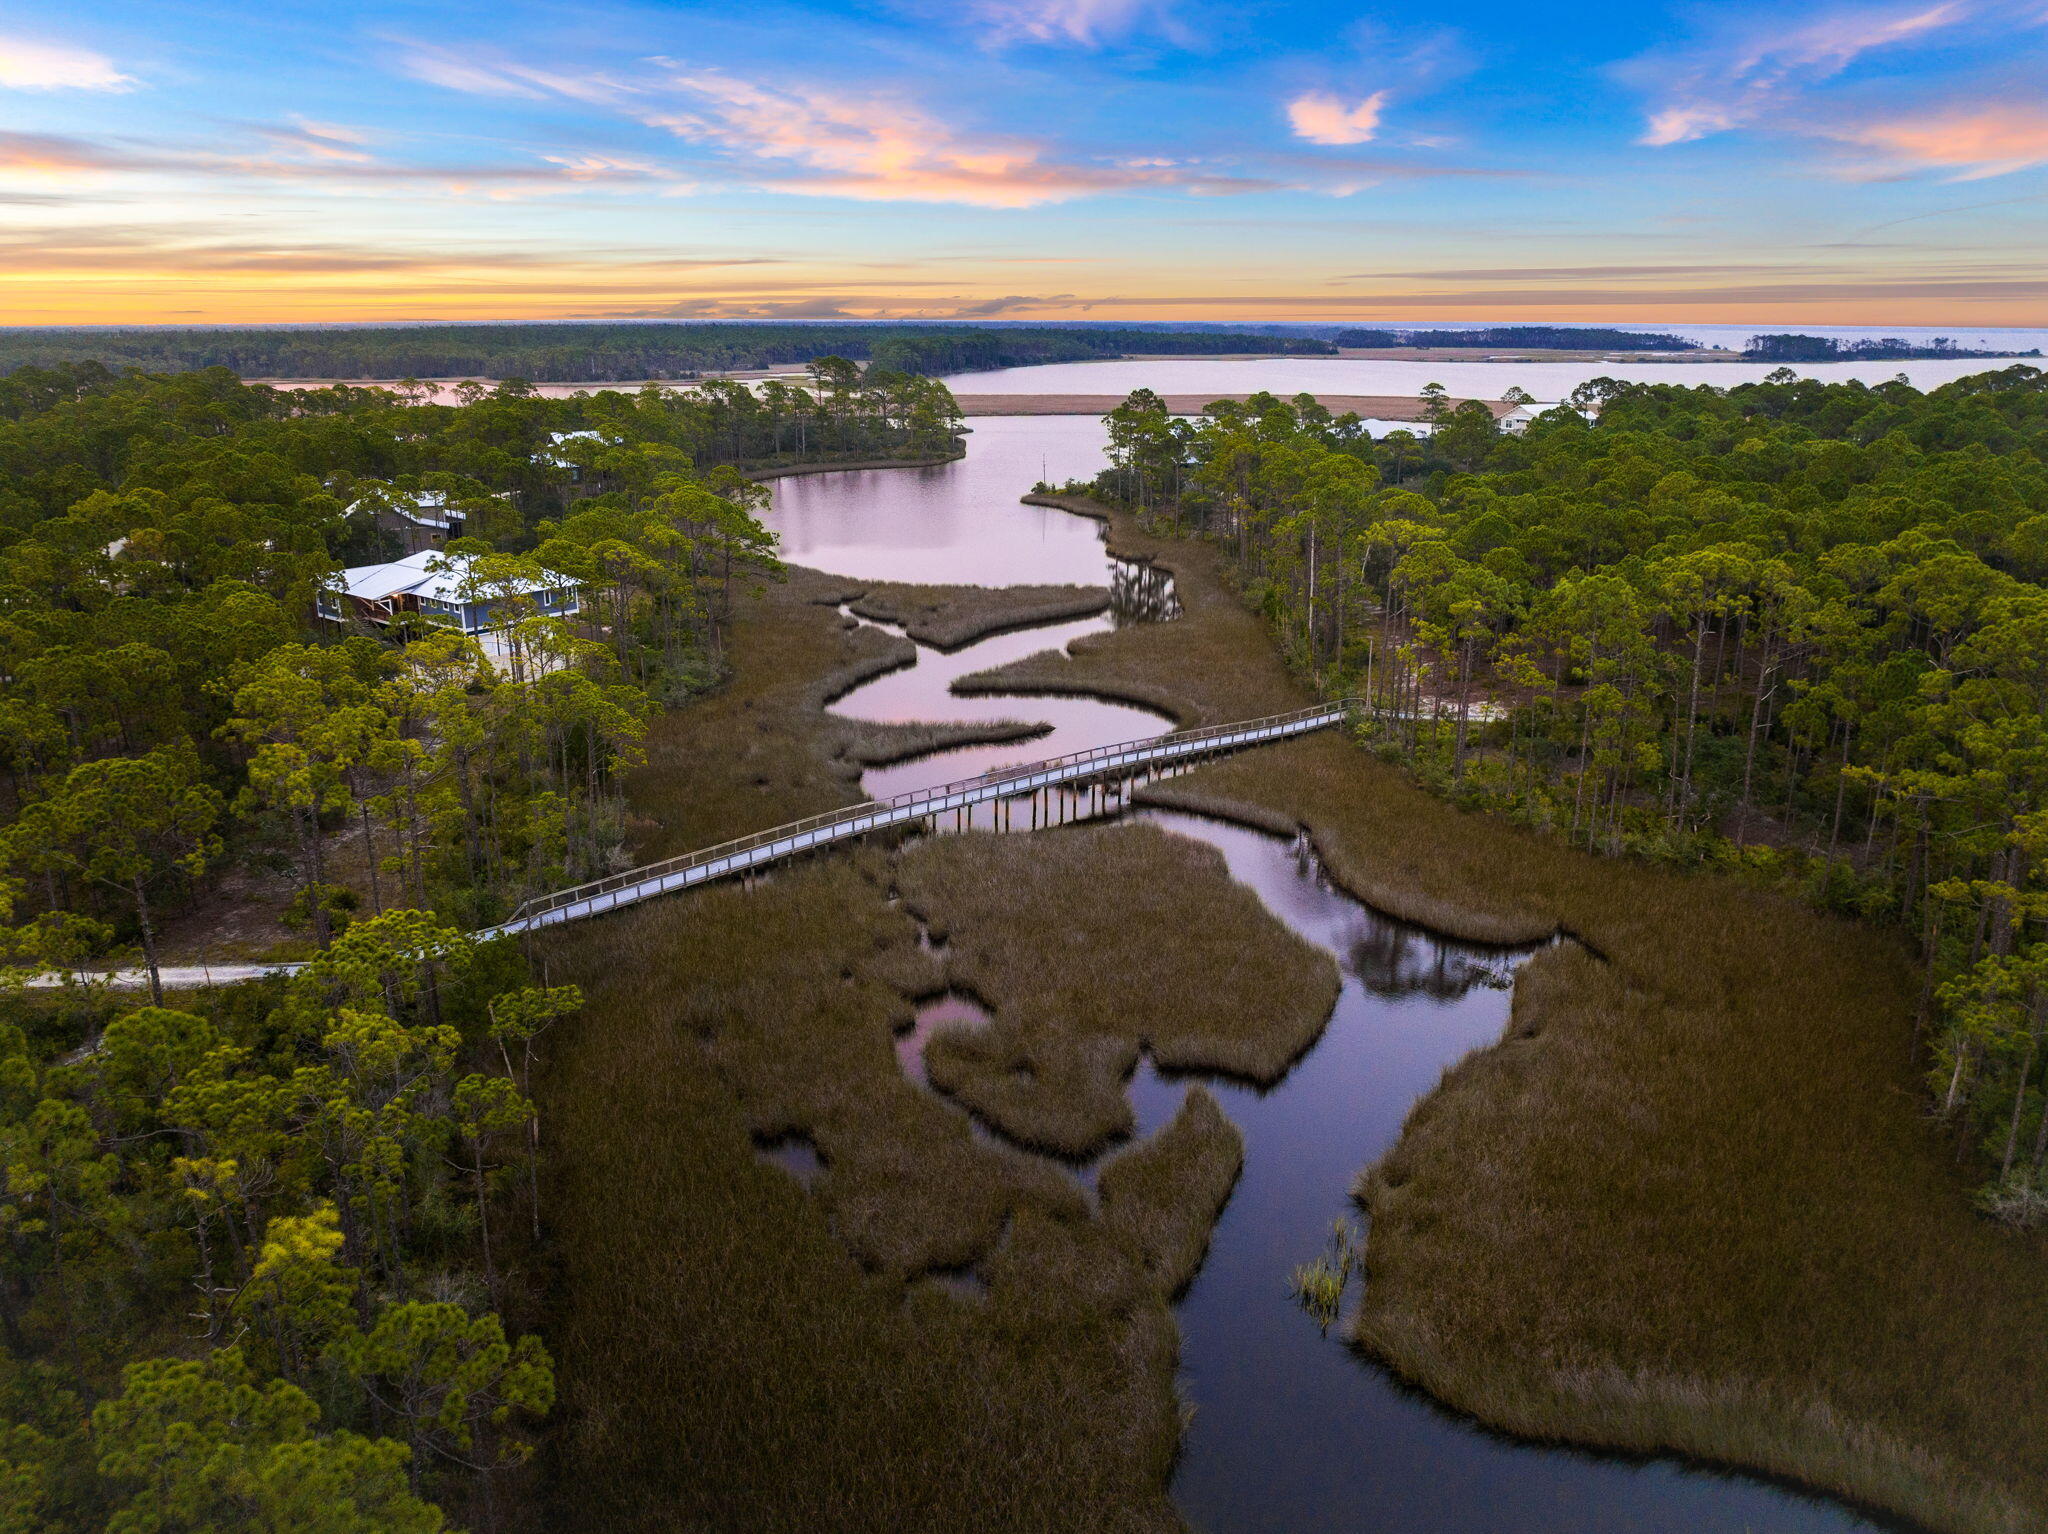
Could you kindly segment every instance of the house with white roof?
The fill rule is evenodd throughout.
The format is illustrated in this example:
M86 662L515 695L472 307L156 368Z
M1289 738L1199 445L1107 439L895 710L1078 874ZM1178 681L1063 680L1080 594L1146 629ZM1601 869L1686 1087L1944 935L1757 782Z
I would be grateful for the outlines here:
M450 539L463 537L467 518L462 510L450 507L448 493L435 490L389 490L355 500L345 511L350 517L371 516L379 529L398 537L407 555L443 548Z
M574 431L549 433L549 448L559 448L568 442L591 441L609 445L616 444L617 438L599 430L587 429ZM566 470L571 483L578 483L583 479L585 471L582 465L559 453L550 451L535 455L534 461L544 466Z
M320 617L338 623L361 622L385 625L414 614L473 636L483 634L526 615L523 602L520 611L506 611L502 595L481 595L469 587L472 556L423 550L393 562L349 568L317 595L316 606ZM511 595L531 601L532 610L546 616L568 617L581 610L576 586L564 580L559 584L523 582Z
M594 429L549 433L549 450L533 456L533 462L540 467L561 471L567 482L563 491L564 499L570 500L601 493L611 487L610 476L601 471L589 469L558 450L570 443L591 442L615 446L621 439L614 434Z

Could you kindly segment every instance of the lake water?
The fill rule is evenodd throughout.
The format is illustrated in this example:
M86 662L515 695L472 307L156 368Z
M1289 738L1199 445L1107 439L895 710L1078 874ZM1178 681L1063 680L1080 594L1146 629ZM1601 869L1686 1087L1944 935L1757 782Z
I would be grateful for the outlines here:
M1409 1108L1464 1054L1495 1042L1507 1022L1513 972L1523 953L1462 944L1371 910L1332 886L1303 844L1201 817L1140 808L1132 816L1210 845L1280 921L1336 958L1344 984L1321 1039L1273 1089L1207 1081L1245 1139L1245 1172L1218 1224L1205 1265L1177 1311L1182 1333L1182 1384L1195 1409L1171 1492L1190 1524L1211 1534L1830 1534L1876 1528L1842 1506L1759 1481L1667 1460L1638 1461L1510 1441L1434 1406L1317 1325L1287 1294L1287 1274L1322 1250L1332 1220L1355 1213L1347 1195L1357 1172L1391 1145ZM1088 474L1101 462L1102 430L1092 419L1045 418L980 420L965 461L933 469L823 475L777 481L771 520L790 559L854 577L973 583L1109 582L1114 573L1094 522L1016 503L1036 478ZM995 765L1160 732L1167 723L1143 710L1087 699L957 698L952 679L1120 622L1113 615L991 637L949 655L921 647L916 665L864 684L836 706L854 717L939 720L1020 717L1055 721L1052 738L939 754L866 775L865 787L879 796L956 779ZM1164 1078L1144 1061L1129 1086L1141 1136L1171 1121L1189 1078ZM937 1002L898 1046L907 1075L922 1080L921 1046L934 1028L975 1025L977 1010L954 999ZM1091 805L1071 800L1036 813L1064 818Z
M1544 404L1564 400L1579 384L1602 376L1636 382L1726 387L1760 381L1778 365L1742 363L1544 362L1429 362L1328 358L1271 358L1238 360L1202 359L1127 360L1058 364L954 375L943 380L958 394L1123 394L1142 386L1163 394L1227 395L1255 392L1417 396L1428 382L1441 383L1452 396L1497 399L1516 385ZM1929 389L1961 377L2014 365L2009 361L1976 359L1792 365L1798 375L1826 380L1879 383L1903 373L1917 388ZM2048 358L2027 360L2029 366L2048 366Z

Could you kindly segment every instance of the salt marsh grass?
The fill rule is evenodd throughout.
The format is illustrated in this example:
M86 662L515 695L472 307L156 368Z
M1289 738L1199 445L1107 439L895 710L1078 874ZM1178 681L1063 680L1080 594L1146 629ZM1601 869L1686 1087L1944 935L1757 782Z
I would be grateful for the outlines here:
M1149 826L1077 827L1030 837L945 837L922 844L903 857L900 881L905 902L948 935L947 968L953 982L1001 1003L988 1027L934 1036L924 1056L931 1081L1019 1143L1069 1158L1089 1157L1132 1128L1124 1084L1143 1050L1163 1069L1210 1072L1257 1082L1273 1082L1317 1037L1336 999L1338 980L1332 960L1276 922L1250 890L1232 883L1218 852ZM1188 891L1204 891L1200 918L1190 912Z
M886 583L867 585L848 608L861 617L900 625L912 639L940 650L954 650L998 632L1099 614L1112 605L1108 588L1065 586L1018 586L989 589L940 587Z

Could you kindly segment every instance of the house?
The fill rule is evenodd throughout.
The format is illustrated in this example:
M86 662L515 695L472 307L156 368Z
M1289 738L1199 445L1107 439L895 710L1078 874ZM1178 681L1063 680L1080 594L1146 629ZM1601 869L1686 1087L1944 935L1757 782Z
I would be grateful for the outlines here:
M416 615L473 636L489 632L526 614L501 611L502 603L463 590L473 557L422 550L394 562L349 568L316 597L318 615L333 622L364 622L387 625L404 616ZM559 585L528 583L515 594L529 599L539 614L566 618L581 610L577 589L565 580Z
M550 451L535 455L534 461L544 466L566 470L570 483L580 483L585 473L583 466L556 452ZM579 430L575 431L550 433L549 444L551 449L573 441L593 441L609 445L613 444L615 439L598 430Z
M1517 405L1497 418L1498 429L1504 433L1515 435L1521 435L1536 418L1537 411L1530 405Z
M547 451L534 455L532 461L540 467L564 471L569 488L568 498L600 493L606 488L607 476L600 472L590 470L557 451ZM606 445L616 445L619 438L596 429L549 433L549 449L558 449L570 442L594 442Z
M462 537L466 521L464 512L450 508L446 492L421 489L417 491L395 491L359 499L347 507L347 516L372 515L379 530L398 537L407 556L442 548L450 538Z

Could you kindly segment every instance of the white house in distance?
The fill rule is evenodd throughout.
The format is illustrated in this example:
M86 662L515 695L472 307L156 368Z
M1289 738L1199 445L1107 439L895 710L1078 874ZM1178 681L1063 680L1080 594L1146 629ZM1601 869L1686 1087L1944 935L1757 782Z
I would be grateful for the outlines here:
M574 441L595 441L610 445L615 444L617 439L601 431L587 429L565 432L550 432L550 448L555 449ZM533 461L544 466L565 470L571 483L581 483L585 474L582 466L557 452L550 451L535 455Z
M472 636L484 634L513 620L513 615L499 611L499 604L462 594L471 556L424 550L394 562L349 568L316 597L319 616L333 622L364 622L387 625L402 616L414 613ZM531 582L519 594L531 599L540 615L566 618L581 610L576 588L565 580L560 586Z

